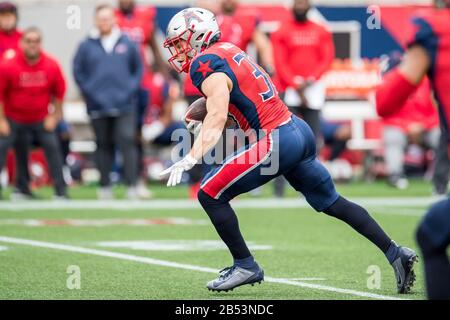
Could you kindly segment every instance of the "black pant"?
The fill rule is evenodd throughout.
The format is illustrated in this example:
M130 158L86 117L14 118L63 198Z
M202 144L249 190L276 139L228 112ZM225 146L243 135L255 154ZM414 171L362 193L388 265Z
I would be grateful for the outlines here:
M36 138L44 150L50 173L54 183L56 194L62 196L66 194L66 185L63 178L62 171L62 156L57 137L54 131L50 132L45 129L42 122L31 124L20 124L8 119L10 125L11 131L9 136L0 136L0 169L4 166L8 149L17 143L24 143L28 145L29 141L26 137L31 134ZM28 146L21 145L24 149L26 153L21 153L23 158L24 154L28 159ZM20 181L19 184L24 184L25 191L28 187L28 178L27 181ZM28 162L21 159L21 166ZM19 167L18 170L24 170L24 168Z
M29 185L30 177L28 167L28 157L31 141L30 132L22 131L17 134L14 146L16 165L16 189L20 191L20 192L29 193Z
M101 177L100 182L101 187L105 187L110 185L110 174L113 164L116 147L120 148L123 158L123 167L125 183L130 186L134 186L137 182L138 172L136 164L137 162L137 153L135 140L136 132L135 113L131 112L129 113L113 117L105 117L92 119L92 123L96 138L96 142L97 146L96 153L97 168L99 169Z
M448 155L448 151L447 147L448 145L447 136L445 131L441 130L441 135L438 147L436 151L435 162L435 169L433 177L433 184L436 192L441 193L446 193L449 180L450 166L450 155Z

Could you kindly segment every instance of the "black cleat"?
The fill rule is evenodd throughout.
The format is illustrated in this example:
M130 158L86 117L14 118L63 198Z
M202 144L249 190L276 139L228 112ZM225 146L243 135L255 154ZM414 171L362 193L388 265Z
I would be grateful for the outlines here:
M401 294L408 294L413 286L416 279L416 276L413 269L415 263L418 262L418 257L416 253L412 249L405 247L399 247L399 253L397 257L392 264L396 277L397 283L397 292Z

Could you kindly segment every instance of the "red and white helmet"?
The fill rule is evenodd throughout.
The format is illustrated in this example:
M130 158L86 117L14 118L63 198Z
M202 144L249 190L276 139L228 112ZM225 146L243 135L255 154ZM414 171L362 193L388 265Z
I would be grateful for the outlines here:
M166 33L166 39L164 43L164 47L169 49L172 56L168 61L173 68L178 72L188 72L190 64L193 58L207 48L212 42L217 41L220 37L220 30L215 15L211 12L202 8L188 8L179 12L173 16L168 25ZM184 61L180 62L179 55L185 55Z

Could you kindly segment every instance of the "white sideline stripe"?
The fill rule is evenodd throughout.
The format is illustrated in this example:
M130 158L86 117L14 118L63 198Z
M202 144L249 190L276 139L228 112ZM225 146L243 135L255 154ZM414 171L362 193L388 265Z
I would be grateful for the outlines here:
M305 278L279 278L280 280L297 281L324 281L327 279L323 278L307 277Z
M218 270L211 268L173 262L145 257L115 252L100 250L68 245L46 242L24 239L2 236L0 236L0 242L24 245L80 253L113 258L143 263L151 265L155 265L194 271L198 271L217 274ZM296 286L300 287L351 295L366 298L386 300L405 300L397 297L376 294L372 293L339 288L329 286L313 284L285 279L265 277L266 282L276 283Z
M180 200L168 199L166 200L152 200L140 201L118 200L76 200L58 201L47 200L41 201L37 200L27 201L16 201L18 202L4 201L0 201L0 211L18 211L33 210L33 211L69 209L80 210L90 209L95 210L99 210L103 209L108 210L127 211L133 209L158 210L181 210L202 209L197 200ZM411 197L391 198L387 197L383 198L362 198L356 197L349 200L367 207L384 207L395 208L399 207L414 208L422 208L427 207L438 201L431 197ZM231 202L234 208L280 209L287 208L310 208L309 204L303 198L283 199L267 198L261 199L236 199Z

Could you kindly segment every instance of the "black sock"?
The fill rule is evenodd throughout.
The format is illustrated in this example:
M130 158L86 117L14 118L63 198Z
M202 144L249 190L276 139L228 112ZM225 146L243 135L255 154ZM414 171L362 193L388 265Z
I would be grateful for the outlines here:
M328 215L332 216L345 222L362 235L368 239L378 247L385 255L391 245L391 240L383 230L377 223L368 213L365 209L358 205L349 201L342 197L340 197L334 204L323 212Z
M446 247L436 247L430 240L426 232L424 231L423 226L420 226L416 235L417 241L421 249L423 259L428 299L450 299L450 263L446 253Z
M206 212L221 238L225 243L229 249L235 261L247 258L251 256L251 254L242 236L240 231L237 217L235 213L228 202L217 200L211 197L202 190L200 190L198 194L198 200Z

